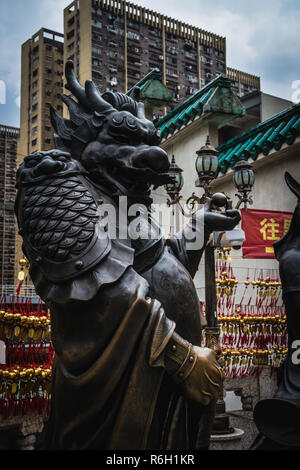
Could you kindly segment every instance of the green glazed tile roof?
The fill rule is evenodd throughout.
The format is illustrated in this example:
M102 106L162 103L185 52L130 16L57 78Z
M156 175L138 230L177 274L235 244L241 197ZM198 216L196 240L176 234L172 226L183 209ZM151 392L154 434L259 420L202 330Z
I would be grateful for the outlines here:
M166 106L174 101L171 93L168 89L162 82L162 72L157 68L152 70L138 82L136 83L134 87L130 89L126 94L130 96L136 86L140 89L140 100L143 102L149 102L154 103L158 106Z
M208 84L185 101L176 107L156 124L156 127L160 129L162 133L162 137L166 138L171 135L177 130L181 129L182 126L187 124L192 121L198 116L202 115L205 106L216 90L221 87L224 89L230 89L231 83L226 77L226 76L222 74ZM240 109L239 114L243 113Z
M162 73L159 68L154 68L156 69L153 69L138 82L134 85L134 87L129 90L128 89L127 95L130 95L133 90L133 88L138 87L140 88L141 92L145 90L152 80L157 80L162 82Z
M246 160L251 159L256 160L260 154L268 155L272 149L279 151L284 143L292 145L297 137L300 136L300 104L293 106L265 121L236 137L219 146L217 149L219 151L220 173L225 174L229 168L232 168L238 160Z

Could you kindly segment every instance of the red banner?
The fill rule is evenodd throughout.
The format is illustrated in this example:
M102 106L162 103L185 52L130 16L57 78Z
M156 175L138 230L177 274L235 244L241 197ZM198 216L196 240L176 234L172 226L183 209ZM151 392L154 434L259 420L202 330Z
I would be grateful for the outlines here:
M293 214L286 212L280 212L260 210L242 210L242 228L246 235L246 240L243 246L243 258L274 259L275 257L273 245L276 241L280 240L289 229Z

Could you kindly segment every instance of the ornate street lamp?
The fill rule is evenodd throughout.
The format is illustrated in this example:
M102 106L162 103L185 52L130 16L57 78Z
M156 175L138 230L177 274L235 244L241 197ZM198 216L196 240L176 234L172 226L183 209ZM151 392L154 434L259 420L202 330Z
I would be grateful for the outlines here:
M167 202L169 207L177 204L183 215L190 216L194 209L196 204L202 205L206 203L207 199L213 197L218 207L222 207L225 206L227 201L226 196L219 193L213 196L211 192L210 184L217 176L219 168L218 153L211 143L208 135L206 143L197 153L197 157L195 165L198 176L198 182L197 186L202 187L204 190L202 197L198 197L194 192L188 200L186 204L189 210L187 215L180 203L182 197L180 193L184 183L183 174L182 176L183 171L176 163L174 154L172 157L169 173L173 180L173 182L166 185L165 188L168 194L169 198Z
M194 192L187 202L187 206L192 209L194 209L196 203L200 205L206 203L207 199L213 197L210 184L217 176L219 169L218 151L212 146L210 141L210 137L208 135L207 139L206 144L202 147L196 152L197 156L195 167L198 175L198 180L196 185L204 189L204 193L200 199ZM222 195L218 194L218 201L222 200ZM226 204L226 196L224 196L223 203Z
M208 135L206 143L197 153L196 165L196 169L199 179L199 186L204 188L205 193L206 197L211 195L210 190L210 184L216 177L218 173L219 167L218 153L215 148L211 145L210 138Z
M211 183L218 175L219 167L218 152L211 144L209 135L205 144L197 153L196 168L198 176L198 181L196 185L204 189L204 194L199 198L194 192L191 197L187 200L187 206L190 210L189 217L194 209L196 204L203 205L210 198L212 207L218 210L223 207L227 209L232 208L232 202L225 194L219 193L213 195L211 189ZM205 249L205 299L207 324L206 331L206 346L220 353L218 320L217 313L217 300L216 285L215 262L215 247L210 242ZM254 173L250 164L245 161L240 161L235 165L234 182L237 188L239 201L236 208L239 209L243 202L245 206L245 210L247 210L247 204L253 204L252 198L249 195L252 190L255 180ZM186 214L180 204L181 197L180 192L183 186L182 170L176 165L174 156L173 155L170 171L170 176L173 176L174 183L165 187L170 198L168 202L169 206L174 205L178 205L185 216ZM235 431L230 427L229 417L225 411L225 403L223 397L223 388L217 403L217 410L213 434L230 434Z
M173 205L179 204L179 202L182 198L180 191L182 190L184 183L183 174L182 176L183 171L176 163L174 154L173 154L171 164L169 170L169 176L174 180L166 185L165 184L165 189L170 199L166 202L170 208Z
M238 190L238 194L235 195L239 198L239 201L236 208L239 209L242 203L244 203L245 210L247 210L247 204L253 205L253 199L249 195L252 190L253 186L255 182L255 177L254 173L252 169L252 165L246 161L242 160L242 161L237 162L233 169L235 170L234 177L234 182Z

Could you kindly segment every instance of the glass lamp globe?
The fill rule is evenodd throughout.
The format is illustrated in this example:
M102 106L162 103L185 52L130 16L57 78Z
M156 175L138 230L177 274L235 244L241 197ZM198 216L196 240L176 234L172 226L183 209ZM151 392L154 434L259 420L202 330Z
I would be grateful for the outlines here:
M176 163L174 155L173 154L171 164L168 172L169 176L173 178L173 181L164 186L168 194L179 194L184 184L183 171Z
M234 182L239 192L247 191L251 191L253 186L255 182L255 177L254 173L252 169L252 165L246 161L239 161L234 167Z
M197 153L196 166L196 170L198 174L200 182L203 181L208 181L212 180L217 176L219 167L218 153L215 148L211 145L209 135L206 142L206 143Z

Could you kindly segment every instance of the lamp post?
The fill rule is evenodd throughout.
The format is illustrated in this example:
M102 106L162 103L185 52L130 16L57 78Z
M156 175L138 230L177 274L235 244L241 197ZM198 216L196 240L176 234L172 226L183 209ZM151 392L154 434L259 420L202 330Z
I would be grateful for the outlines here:
M198 176L197 186L203 188L204 194L199 198L194 192L191 197L187 200L187 206L193 210L196 203L200 205L206 203L209 198L214 206L220 208L226 206L227 209L232 207L232 202L225 195L220 193L212 195L211 187L211 183L218 175L219 167L218 152L211 144L209 135L205 144L197 153L196 168ZM210 242L205 249L205 298L207 326L205 330L206 336L206 346L216 351L220 355L219 333L217 307L216 277L215 268L215 248ZM234 168L234 182L238 192L237 196L239 200L236 209L239 209L243 202L246 211L248 204L254 204L250 195L255 179L254 173L249 163L245 161L239 161ZM176 165L174 156L173 154L170 170L170 174L173 178L174 182L167 186L166 189L170 198L168 202L169 206L174 205L178 205L182 213L186 215L180 204L181 197L180 192L183 186L183 181L182 170ZM223 387L216 407L216 413L213 431L213 434L224 435L233 433L234 429L230 427L229 417L226 413L226 409L223 394Z
M219 340L220 331L218 325L217 302L216 282L215 261L215 248L210 242L205 249L205 300L207 327L205 328L206 342L206 347L214 350L219 355L221 351ZM221 194L212 195L210 184L217 177L219 168L218 152L211 144L208 136L206 145L197 152L196 167L199 180L198 182L200 187L203 187L205 193L201 200L205 203L208 198L220 200L219 207L231 207L232 203L227 198L224 194L222 199ZM229 417L226 413L226 408L223 395L223 387L221 387L219 398L216 405L216 414L212 434L224 435L233 433L234 429L230 427Z

